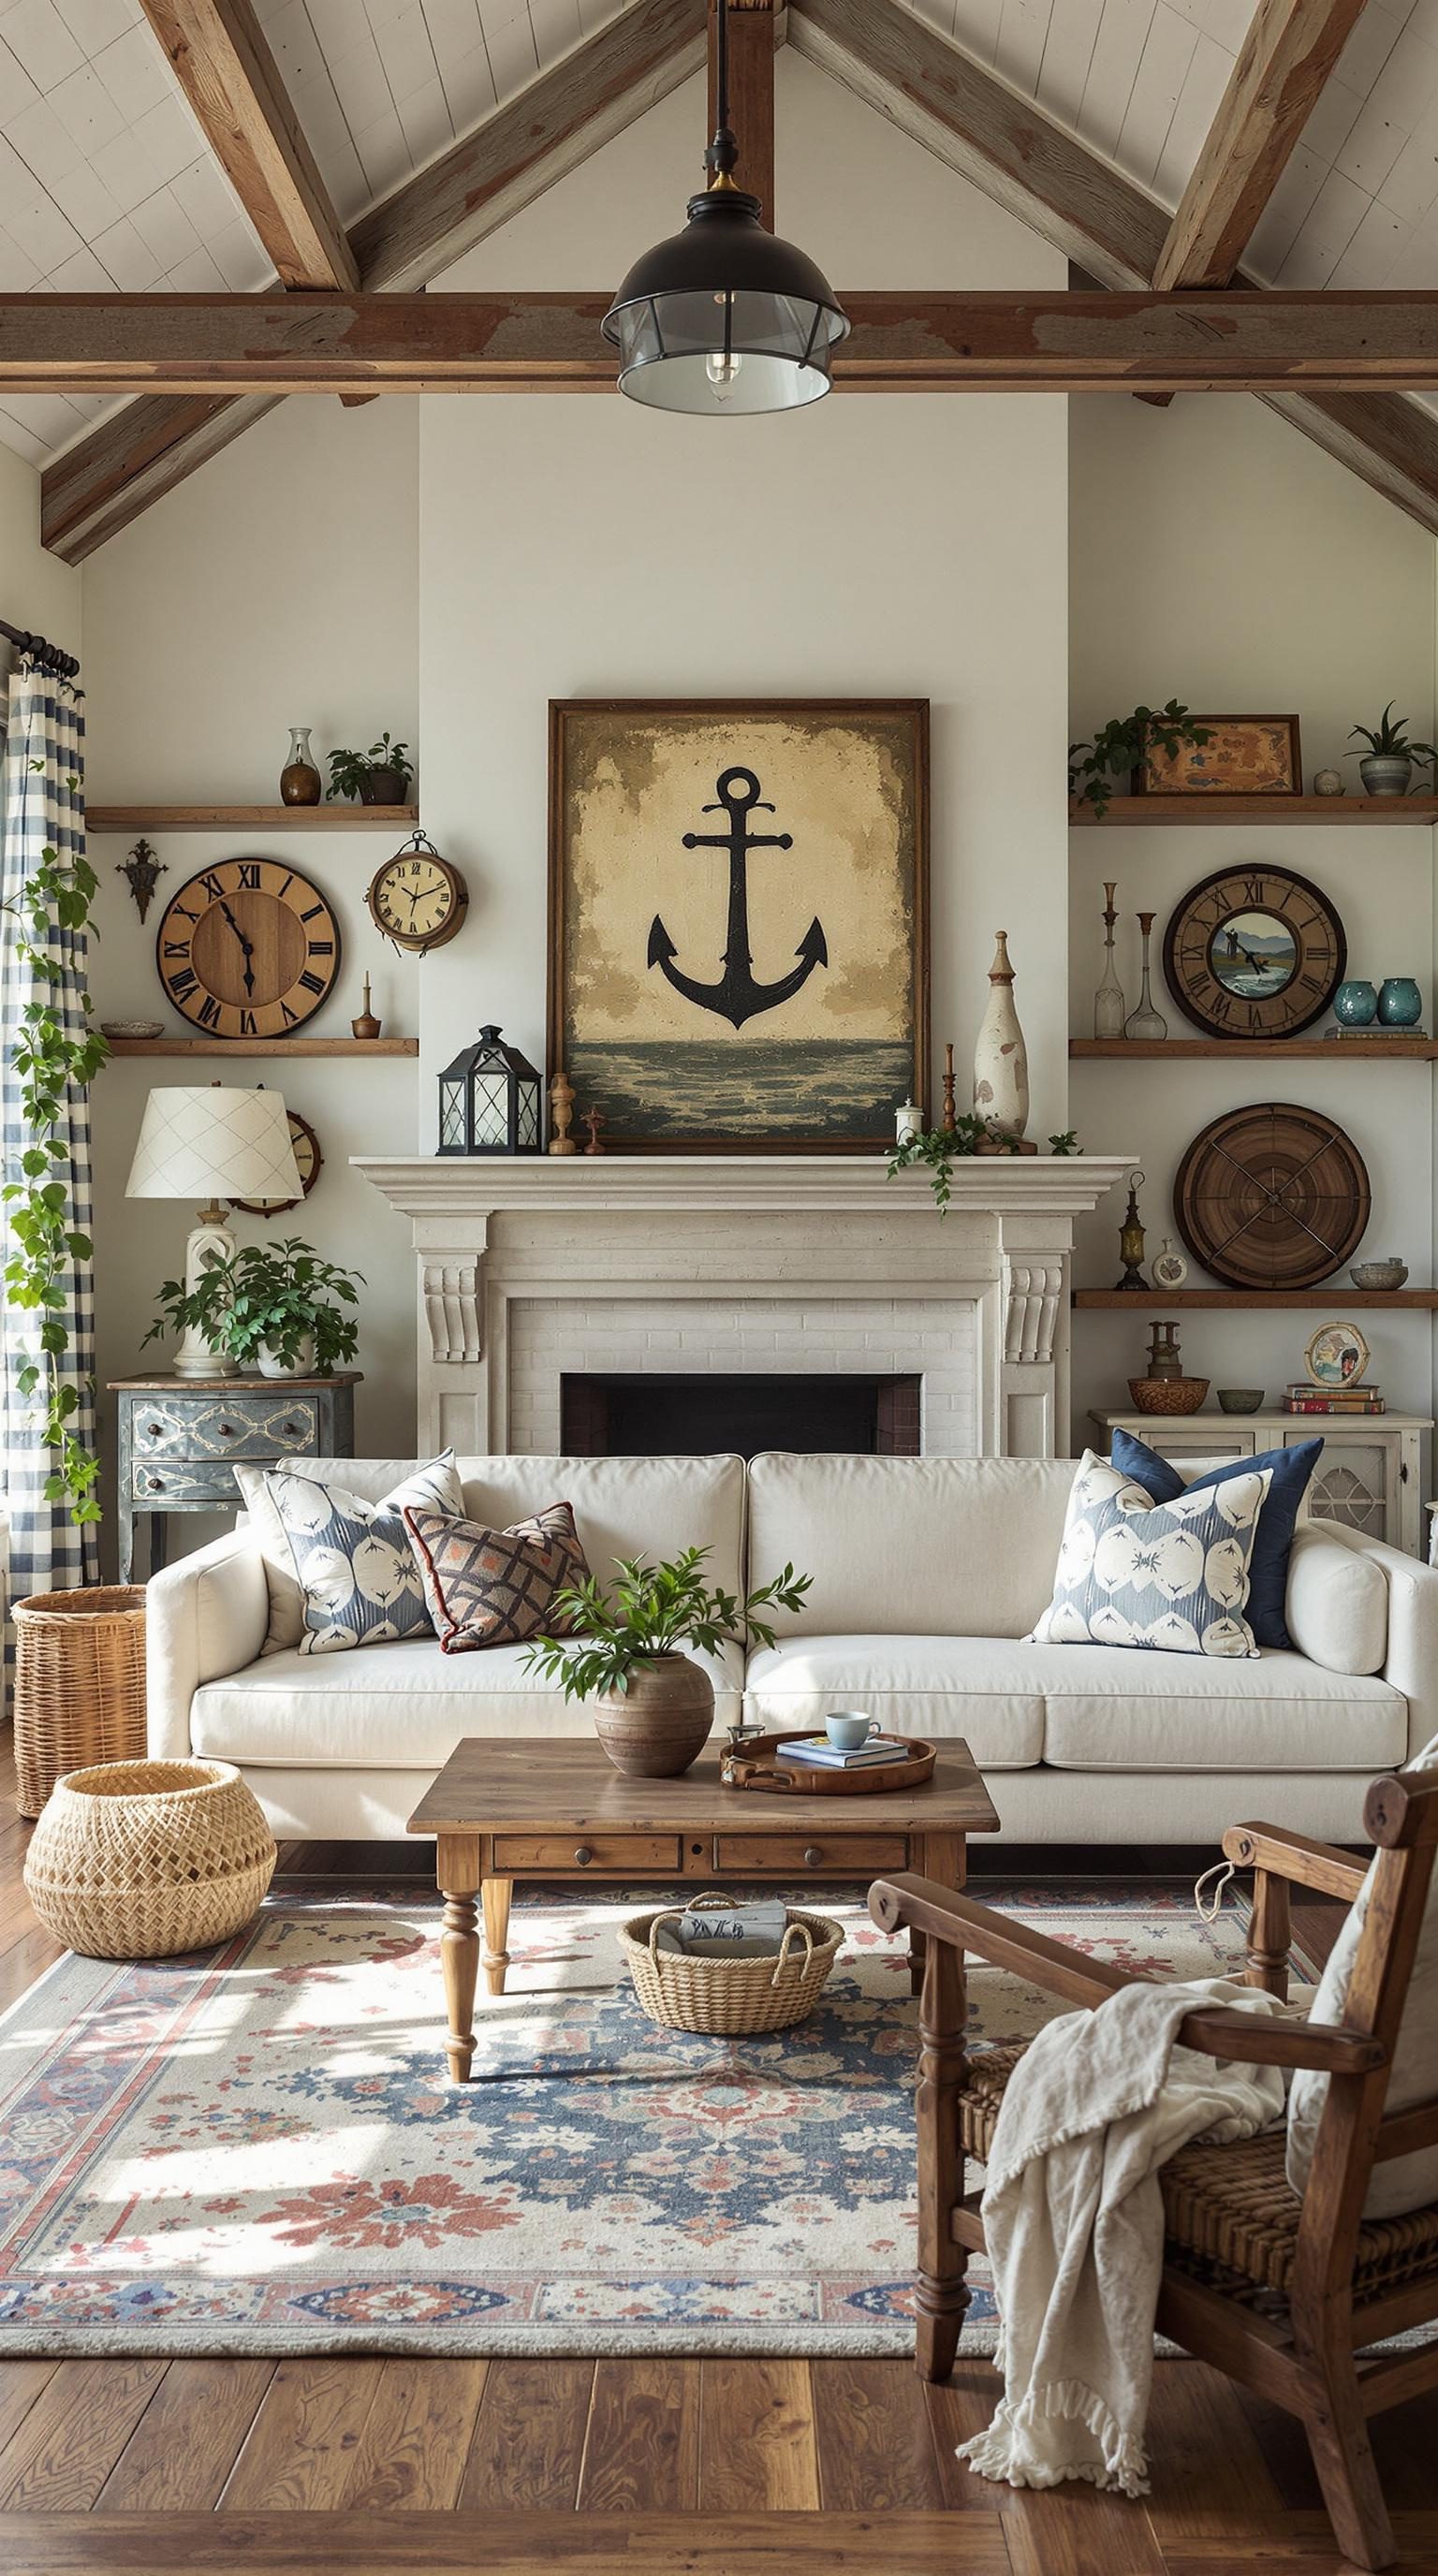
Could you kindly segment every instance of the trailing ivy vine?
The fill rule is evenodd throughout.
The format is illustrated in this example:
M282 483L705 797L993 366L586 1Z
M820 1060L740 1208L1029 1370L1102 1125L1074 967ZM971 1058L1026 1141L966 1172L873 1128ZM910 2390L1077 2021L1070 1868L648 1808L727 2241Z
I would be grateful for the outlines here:
M887 1165L888 1177L919 1165L928 1167L932 1191L941 1217L947 1214L951 1198L952 1162L985 1153L1017 1155L1020 1146L993 1136L981 1118L971 1112L960 1112L952 1129L923 1130L891 1149ZM1075 1129L1049 1136L1049 1152L1057 1158L1081 1154Z
M67 1310L70 1263L91 1257L91 1239L71 1224L67 1100L72 1089L87 1087L109 1056L106 1041L88 1022L92 1004L83 983L68 996L84 1016L83 1034L73 1037L64 1026L68 967L50 949L53 930L77 936L87 930L98 879L84 857L47 848L17 894L4 907L20 925L16 957L48 989L24 1003L9 1043L27 1140L19 1156L19 1176L4 1186L15 1250L3 1273L8 1305L38 1315L39 1354L17 1372L20 1392L35 1401L44 1444L56 1461L42 1488L47 1501L67 1501L74 1523L99 1521L98 1460L77 1437L73 1424L81 1398L60 1367L71 1341ZM69 792L78 798L80 782L72 778Z

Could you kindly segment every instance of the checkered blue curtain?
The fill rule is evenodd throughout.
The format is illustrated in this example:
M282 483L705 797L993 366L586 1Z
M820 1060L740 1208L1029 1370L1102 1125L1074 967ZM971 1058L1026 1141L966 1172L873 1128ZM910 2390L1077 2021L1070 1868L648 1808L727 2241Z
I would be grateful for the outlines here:
M87 941L52 923L48 950L64 969L63 984L38 980L20 955L20 925L10 907L47 846L63 855L84 850L82 694L21 658L10 677L0 760L0 1036L0 1140L6 1181L18 1177L20 1155L29 1141L10 1050L24 1004L40 995L61 1002L69 1034L83 1034ZM30 1312L5 1306L0 1314L0 1475L8 1534L10 1600L99 1579L95 1527L76 1528L65 1503L47 1501L43 1489L54 1462L42 1443L35 1398L20 1394L19 1369L38 1352L36 1319ZM62 1364L82 1401L72 1426L86 1448L94 1445L94 1308L92 1263L73 1264L64 1314L71 1342ZM92 1220L88 1096L76 1091L69 1102L69 1224L88 1234ZM0 1206L0 1273L14 1252L7 1206Z

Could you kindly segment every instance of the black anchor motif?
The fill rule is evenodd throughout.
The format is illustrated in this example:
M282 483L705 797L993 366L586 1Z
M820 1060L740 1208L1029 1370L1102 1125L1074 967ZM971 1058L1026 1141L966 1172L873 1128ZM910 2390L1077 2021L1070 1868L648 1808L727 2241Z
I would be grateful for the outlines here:
M704 806L704 812L727 811L730 830L712 835L683 834L682 847L727 849L729 856L729 896L727 942L722 959L724 974L718 982L704 985L675 967L676 947L657 913L650 931L647 962L650 968L658 965L674 989L700 1007L728 1019L737 1030L748 1018L772 1009L799 991L816 966L829 964L825 935L816 916L796 952L799 966L771 984L760 984L753 976L748 922L747 857L752 850L771 848L786 851L793 847L791 834L749 834L747 821L752 811L775 809L759 795L760 780L746 767L730 767L716 781L718 804Z

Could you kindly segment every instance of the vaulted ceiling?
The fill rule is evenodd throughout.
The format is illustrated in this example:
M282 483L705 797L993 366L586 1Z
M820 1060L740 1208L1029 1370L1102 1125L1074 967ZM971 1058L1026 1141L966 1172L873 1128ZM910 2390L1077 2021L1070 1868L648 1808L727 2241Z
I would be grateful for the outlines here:
M284 283L415 288L691 70L702 56L705 0L0 0L0 293L253 292ZM1239 266L1241 282L1288 288L1438 288L1438 0L794 0L789 39L1057 240L1104 285L1223 285ZM77 557L247 424L274 397L198 402L3 393L0 438L46 470L47 538ZM1431 525L1438 526L1438 428L1418 397L1381 394L1276 400L1284 411ZM230 103L207 95L183 39L211 21L270 107L260 155L277 136L280 211L266 221L265 179L235 160ZM1257 169L1231 81L1248 38L1273 164ZM1210 174L1215 118L1236 117L1225 166ZM285 222L319 209L307 258ZM244 33L256 21L263 37L258 68Z

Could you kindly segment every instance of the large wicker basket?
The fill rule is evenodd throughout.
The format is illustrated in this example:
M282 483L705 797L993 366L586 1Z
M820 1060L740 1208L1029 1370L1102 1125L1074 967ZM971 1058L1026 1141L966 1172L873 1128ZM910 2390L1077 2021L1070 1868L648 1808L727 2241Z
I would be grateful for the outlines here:
M59 1776L80 1765L134 1758L146 1751L144 1587L138 1586L96 1587L31 1596L13 1604L16 1639L14 1706L18 1811L25 1817L39 1816Z
M662 1951L656 1946L660 1924L679 1919L684 1909L675 1908L633 1917L618 1932L642 2011L653 2021L665 2027L718 2036L748 2035L784 2028L803 2020L815 2007L842 1945L844 1929L829 1918L790 1909L778 1956L740 1958Z
M206 1948L227 1940L251 1920L268 1888L276 1862L275 1841L257 1800L230 1764L196 1760L119 1762L75 1771L58 1780L30 1843L23 1876L35 1913L52 1932L79 1953L109 1959L141 1959Z

